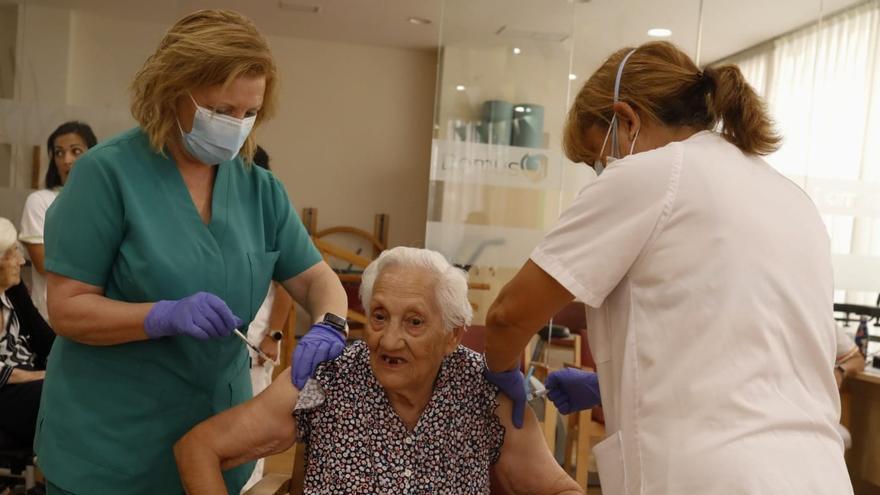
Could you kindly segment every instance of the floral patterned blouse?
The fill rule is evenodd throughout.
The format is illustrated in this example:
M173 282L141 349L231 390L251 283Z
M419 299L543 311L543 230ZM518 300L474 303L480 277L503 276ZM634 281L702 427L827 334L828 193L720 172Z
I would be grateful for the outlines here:
M369 363L369 350L364 342L360 341L348 347L338 359L320 365L313 380L304 387L295 411L301 441L308 443L306 472L304 487L307 494L489 494L489 467L498 460L505 431L495 415L497 388L482 377L484 362L482 356L461 346L443 360L430 400L413 431L409 432L392 408L382 388L374 376Z

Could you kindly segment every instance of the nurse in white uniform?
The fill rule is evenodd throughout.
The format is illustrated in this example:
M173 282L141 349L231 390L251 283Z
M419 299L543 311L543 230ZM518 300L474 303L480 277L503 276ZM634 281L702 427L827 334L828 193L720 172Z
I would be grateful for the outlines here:
M494 303L487 319L487 377L518 403L524 399L521 373L515 369L527 341L552 315L575 298L586 303L589 341L597 366L608 437L594 448L604 495L725 495L852 494L837 427L839 399L834 376L835 332L832 310L833 286L829 239L817 210L805 193L760 158L776 149L779 142L763 104L735 66L700 69L673 44L654 42L614 53L582 87L570 111L564 146L569 159L594 165L602 175L584 189ZM590 407L599 399L594 375L563 370L548 377L551 399L567 412Z
M33 301L43 318L48 322L46 271L44 265L45 256L44 247L44 228L46 213L65 183L76 160L89 149L97 145L97 138L89 125L79 121L70 121L61 125L52 132L47 141L47 148L49 156L49 162L45 177L45 189L37 190L28 196L22 213L20 240L25 247L32 264L30 289Z

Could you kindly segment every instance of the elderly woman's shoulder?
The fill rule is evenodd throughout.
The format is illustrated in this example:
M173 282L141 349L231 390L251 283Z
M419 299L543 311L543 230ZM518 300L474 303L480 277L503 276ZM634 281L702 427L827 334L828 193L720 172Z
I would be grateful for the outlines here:
M460 344L452 354L450 354L450 358L458 362L462 366L474 369L482 373L485 364L485 360L483 355L465 346Z
M447 358L446 364L448 368L456 370L457 379L470 382L473 385L492 385L485 378L483 373L485 368L485 359L483 355L460 344Z
M359 340L347 346L341 355L335 359L320 364L316 370L314 377L321 385L326 390L331 389L339 383L341 378L343 381L355 379L356 375L363 374L369 367L369 351L365 342L361 340Z

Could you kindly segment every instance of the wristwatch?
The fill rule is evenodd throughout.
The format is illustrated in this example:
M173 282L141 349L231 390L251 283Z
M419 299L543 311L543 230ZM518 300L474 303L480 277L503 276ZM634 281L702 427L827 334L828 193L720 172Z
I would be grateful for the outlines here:
M269 333L270 338L277 342L281 341L283 338L283 334L284 333L279 330L274 330Z
M844 379L846 376L846 370L839 364L838 363L835 367L835 371L840 371L841 375L841 379Z
M329 312L324 315L324 318L321 323L327 325L341 333L347 337L347 321L343 318Z

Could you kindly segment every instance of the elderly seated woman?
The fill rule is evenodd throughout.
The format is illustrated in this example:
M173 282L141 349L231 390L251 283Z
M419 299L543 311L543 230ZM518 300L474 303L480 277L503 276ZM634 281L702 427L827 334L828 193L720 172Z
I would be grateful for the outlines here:
M25 261L17 243L17 234L14 226L7 218L0 218L0 406L0 430L5 448L29 449L33 443L47 357L54 340L54 333L35 307L25 286L21 280L21 266Z
M298 437L308 445L304 493L459 493L466 494L489 493L489 472L493 465L499 482L511 493L550 494L577 494L582 492L551 456L533 414L528 410L522 429L511 425L512 403L483 377L484 358L459 344L472 315L464 272L450 265L439 253L422 249L399 247L386 251L364 271L360 295L370 317L364 340L349 346L339 358L322 364L301 392L283 375L256 398L199 424L177 443L174 450L185 489L191 494L226 493L221 470L289 448Z

